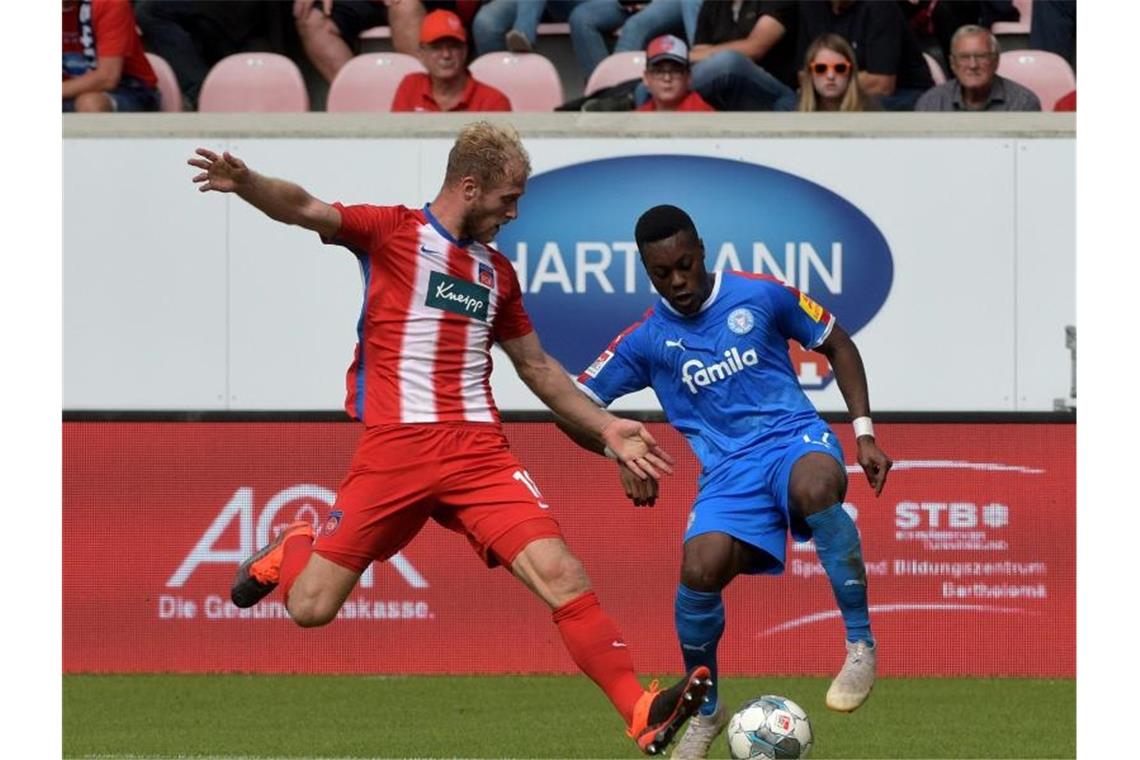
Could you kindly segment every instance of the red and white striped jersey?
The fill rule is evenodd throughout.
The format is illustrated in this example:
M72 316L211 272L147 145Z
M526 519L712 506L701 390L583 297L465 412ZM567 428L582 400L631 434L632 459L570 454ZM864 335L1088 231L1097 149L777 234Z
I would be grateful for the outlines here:
M337 205L342 221L336 236L323 242L345 246L356 255L362 274L364 292L355 356L347 374L346 411L367 425L449 422L500 422L489 384L492 365L491 343L521 337L534 330L522 303L521 289L512 263L499 252L474 240L455 240L432 215L428 207L413 210L403 206Z

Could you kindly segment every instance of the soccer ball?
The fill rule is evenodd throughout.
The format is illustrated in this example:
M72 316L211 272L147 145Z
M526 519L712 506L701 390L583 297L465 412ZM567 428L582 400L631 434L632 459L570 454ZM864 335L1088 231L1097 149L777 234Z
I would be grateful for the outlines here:
M726 735L732 757L738 760L748 760L752 758L790 759L807 757L813 742L812 729L806 712L794 702L782 696L766 695L749 701L732 717L728 725Z

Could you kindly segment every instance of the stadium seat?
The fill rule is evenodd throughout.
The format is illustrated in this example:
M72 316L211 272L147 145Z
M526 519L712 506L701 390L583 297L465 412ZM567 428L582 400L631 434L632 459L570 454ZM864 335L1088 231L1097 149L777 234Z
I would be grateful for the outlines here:
M199 98L199 112L303 112L309 109L309 98L301 72L295 63L283 55L266 52L248 52L228 56L213 66L202 85Z
M1035 50L1018 50L1001 53L996 74L1007 78L1029 89L1037 95L1041 103L1043 111L1052 111L1058 99L1075 89L1076 83L1074 72L1065 59L1058 55L1047 51Z
M399 53L372 53L354 57L340 69L330 87L327 102L327 112L390 112L392 100L401 80L408 73L425 71L420 61L412 56Z
M183 108L182 95L176 75L167 61L156 54L147 52L146 56L157 77L157 85L160 95L160 112L181 112Z
M602 60L595 68L591 74L584 90L583 94L588 96L599 90L612 86L631 79L641 79L646 63L644 51L629 51L615 53Z
M502 91L510 100L513 111L551 111L564 101L563 89L560 77L555 67L547 58L535 53L519 54L504 52L493 52L482 55L470 64L469 69L477 79Z
M926 62L935 85L942 84L948 80L941 65L932 55L924 52L923 56Z
M1006 35L1029 35L1031 26L1033 0L1013 0L1013 6L1019 10L1020 14L1019 20L1015 22L995 22L992 26L991 31L995 36Z

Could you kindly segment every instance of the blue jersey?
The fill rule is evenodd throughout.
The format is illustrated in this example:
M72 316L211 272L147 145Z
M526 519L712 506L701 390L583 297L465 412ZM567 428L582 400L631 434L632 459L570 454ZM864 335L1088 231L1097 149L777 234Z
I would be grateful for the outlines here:
M808 350L818 347L828 336L836 320L827 310L796 289L767 276L725 271L717 275L708 299L694 316L681 315L662 298L644 317L621 334L579 378L579 385L603 407L626 394L652 386L671 424L685 436L706 472L820 418L801 388L789 356L787 340L794 339Z

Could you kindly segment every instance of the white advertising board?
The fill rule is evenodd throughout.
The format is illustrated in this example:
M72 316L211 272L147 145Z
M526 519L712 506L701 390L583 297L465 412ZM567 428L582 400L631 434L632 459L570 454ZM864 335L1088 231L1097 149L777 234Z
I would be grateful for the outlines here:
M882 411L1049 411L1069 390L1071 368L1063 328L1075 323L1075 141L1027 137L849 138L817 137L700 139L528 138L534 172L517 221L502 230L498 245L519 271L527 304L545 345L575 373L654 300L632 243L637 215L658 202L689 209L705 243L710 268L736 268L776 275L819 299L853 334L869 372L873 408ZM434 197L442 178L450 139L273 139L254 137L179 139L69 139L64 141L64 407L70 409L308 410L341 408L362 294L355 259L345 250L322 245L315 235L271 221L233 196L196 193L186 161L197 144L230 149L262 173L294 180L323 200L418 206ZM542 409L497 350L494 393L503 410ZM843 399L823 368L797 363L806 391L822 411L841 411ZM615 408L655 410L653 395L649 391L620 401Z

